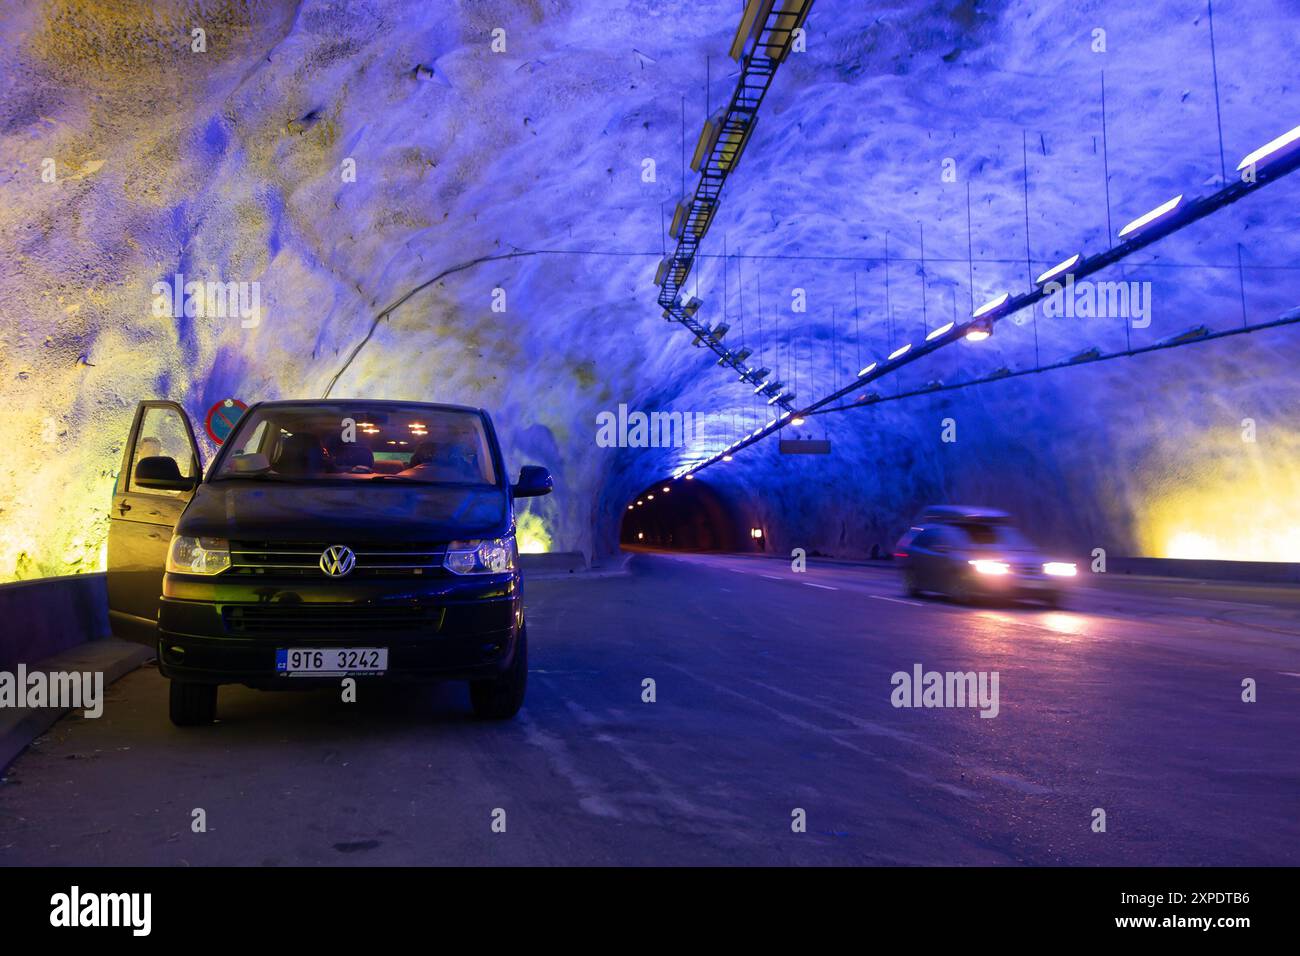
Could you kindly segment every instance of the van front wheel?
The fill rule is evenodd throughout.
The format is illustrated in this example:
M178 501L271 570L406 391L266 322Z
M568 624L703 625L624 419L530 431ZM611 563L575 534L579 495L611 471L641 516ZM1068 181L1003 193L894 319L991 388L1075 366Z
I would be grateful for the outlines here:
M513 660L507 672L498 678L470 681L471 704L477 717L489 719L509 719L514 717L522 705L525 694L527 675L527 645L526 628L520 628Z
M169 712L171 722L177 726L197 726L210 724L215 720L218 685L184 682L172 679L170 683Z

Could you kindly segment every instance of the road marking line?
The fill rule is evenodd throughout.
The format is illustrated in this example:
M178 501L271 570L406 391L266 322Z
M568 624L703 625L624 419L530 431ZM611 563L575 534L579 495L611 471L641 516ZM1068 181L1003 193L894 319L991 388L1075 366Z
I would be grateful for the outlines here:
M767 579L774 580L785 580L785 578L779 576L764 574L760 573L759 576Z
M816 588L828 590L839 590L836 587L823 585L805 581L801 584Z
M925 606L919 602L910 601L881 595L870 594L867 596L877 599L911 606L920 607Z

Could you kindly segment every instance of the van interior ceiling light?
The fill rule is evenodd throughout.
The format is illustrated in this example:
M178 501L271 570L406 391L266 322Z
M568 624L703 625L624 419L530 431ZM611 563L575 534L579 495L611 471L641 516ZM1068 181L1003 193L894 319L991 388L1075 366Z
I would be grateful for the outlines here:
M977 318L990 314L1001 307L1006 304L1009 298L1009 293L1005 292L985 303L973 312L972 317Z
M1178 195L1128 223L1119 231L1118 236L1124 238L1135 233L1155 221L1167 215L1178 207L1183 198L1183 194Z
M1250 166L1258 166L1262 161L1276 159L1290 152L1295 147L1300 146L1300 125L1272 140L1245 156L1237 166L1238 172Z
M878 363L874 361L859 371L858 377L862 377L871 373L876 368Z
M887 361L891 361L900 357L910 351L911 347L911 343L908 343L893 351L887 358Z
M926 341L931 341L944 335L954 328L955 322L951 321L930 332L926 335Z
M1052 267L1038 276L1035 282L1038 285L1042 285L1073 268L1078 262L1081 255L1077 253Z

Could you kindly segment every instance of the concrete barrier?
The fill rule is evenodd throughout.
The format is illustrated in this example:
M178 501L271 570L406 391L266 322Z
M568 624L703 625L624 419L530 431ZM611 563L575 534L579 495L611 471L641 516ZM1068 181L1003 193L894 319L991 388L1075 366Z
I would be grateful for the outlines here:
M1114 557L1107 560L1107 573L1118 574L1264 583L1300 583L1300 564L1293 563L1179 559L1137 557ZM1081 564L1082 570L1087 564Z
M88 641L106 638L110 634L107 616L106 576L103 572L0 584L0 670L12 671L18 662L32 664Z
M576 573L587 570L587 563L583 552L552 552L537 554L520 554L520 567L524 574L544 575Z

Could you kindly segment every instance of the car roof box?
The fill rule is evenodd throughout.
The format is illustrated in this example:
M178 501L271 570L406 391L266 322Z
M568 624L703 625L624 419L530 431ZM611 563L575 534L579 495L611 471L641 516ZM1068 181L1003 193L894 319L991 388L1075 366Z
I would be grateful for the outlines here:
M918 522L932 522L955 523L975 521L998 523L1010 523L1013 517L1006 511L980 506L950 505L935 505L924 509Z

